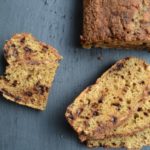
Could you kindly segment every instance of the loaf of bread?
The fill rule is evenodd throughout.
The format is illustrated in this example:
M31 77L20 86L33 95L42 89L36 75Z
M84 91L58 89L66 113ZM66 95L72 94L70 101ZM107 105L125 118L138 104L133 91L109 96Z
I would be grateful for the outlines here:
M95 140L97 141L91 140L87 142L88 146L88 147L92 148L90 147L96 147L100 146L110 148L126 148L130 150L142 150L140 149L144 146L150 146L150 128L148 128L143 131L139 132L136 134L132 136L121 137L117 137L109 138L102 140Z
M55 49L48 45L44 43L37 41L31 34L23 33L22 34L18 34L14 35L11 39L7 41L4 47L5 56L8 63L8 65L5 72L5 75L0 77L0 90L5 98L16 103L30 107L41 110L44 110L46 106L48 97L48 93L49 89L52 85L52 83L54 79L56 71L59 65L59 62L62 58Z
M149 87L148 85L150 77L150 71L149 66L143 60L136 58L129 57L119 61L114 65L107 71L97 80L95 84L85 89L75 100L67 109L66 114L67 119L70 124L78 134L81 141L85 141L89 139L102 139L114 129L115 129L119 126L123 125L132 115L136 110L141 103L144 103L149 94Z
M127 48L146 48L150 49L150 25L149 27L150 21L150 1L148 0L92 0L83 0L83 32L81 38L81 42L84 48L99 47L103 48L107 47L114 48L120 47Z

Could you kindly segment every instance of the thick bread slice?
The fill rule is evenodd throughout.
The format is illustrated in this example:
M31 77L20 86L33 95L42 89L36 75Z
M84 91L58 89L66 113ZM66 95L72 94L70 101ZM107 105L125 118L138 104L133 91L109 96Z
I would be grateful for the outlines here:
M131 150L142 150L140 149L144 146L150 146L150 128L149 128L145 129L145 130L138 133L132 136L122 137L118 137L108 138L103 140L99 140L93 141L95 140L88 141L88 147L97 147L99 146L111 148L124 148L124 147Z
M37 41L31 34L23 33L21 34L17 34L10 39L5 45L5 56L8 63L9 64L6 69L5 75L0 77L0 91L2 92L3 96L7 98L9 100L17 103L23 105L37 109L42 110L44 110L46 106L48 97L48 93L49 89L52 85L56 71L59 65L59 61L61 60L61 57L54 48L51 48L51 46L45 44ZM44 46L45 50L42 50Z
M95 84L85 89L75 100L67 109L66 114L67 119L70 124L78 134L82 142L88 139L103 139L109 132L125 122L132 114L136 110L138 106L143 100L143 103L148 94L148 86L150 74L149 67L144 61L136 58L126 58L119 61L107 71L97 80Z

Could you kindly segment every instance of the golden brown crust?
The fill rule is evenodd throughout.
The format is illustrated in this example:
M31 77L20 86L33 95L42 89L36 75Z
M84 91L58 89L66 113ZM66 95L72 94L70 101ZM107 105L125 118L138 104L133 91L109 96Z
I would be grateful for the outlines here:
M88 0L84 0L83 5L84 9L83 14L83 34L81 37L81 42L83 46L89 48L93 46L98 47L118 47L133 48L137 48L150 47L150 29L149 25L150 21L150 1L148 0L93 0L95 1Z

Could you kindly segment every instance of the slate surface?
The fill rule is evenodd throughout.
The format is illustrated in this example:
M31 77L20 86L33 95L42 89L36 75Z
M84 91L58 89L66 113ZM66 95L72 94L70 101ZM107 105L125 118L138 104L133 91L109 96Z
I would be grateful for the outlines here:
M99 49L85 50L80 47L79 38L82 27L82 0L0 0L0 73L3 74L6 64L3 55L2 47L5 41L11 37L14 33L21 32L30 32L39 39L51 44L58 49L64 58L57 73L49 99L47 110L44 112L40 112L8 102L1 96L0 99L0 150L88 150L84 145L79 143L76 136L65 120L64 115L67 105L87 86L93 83L100 74L117 60L126 56L135 56L143 58L149 62L150 62L150 54L145 51L138 51L133 50L129 51L120 49L116 50L116 49L109 50L105 49L101 50ZM150 148L144 148L148 150L150 149Z

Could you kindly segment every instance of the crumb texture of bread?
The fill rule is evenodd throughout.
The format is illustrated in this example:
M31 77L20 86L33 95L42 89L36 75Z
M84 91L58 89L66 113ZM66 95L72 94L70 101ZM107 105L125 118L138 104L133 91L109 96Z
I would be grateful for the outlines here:
M150 127L150 95L148 95L144 103L141 103L141 104L133 114L131 118L129 118L127 122L126 122L122 125L115 129L107 135L108 137L113 136L125 136L132 135L140 131Z
M97 80L95 84L85 89L75 100L67 109L66 114L65 113L67 119L70 124L78 134L81 141L85 141L89 139L104 139L108 133L108 136L112 130L117 128L124 124L128 119L132 117L133 114L141 104L145 102L149 94L150 87L148 86L149 82L150 72L149 65L144 62L143 60L136 58L131 57L127 57L119 61L108 70ZM119 134L127 131L130 132L127 125L126 129L121 128L116 132ZM142 112L140 115L143 116Z
M99 140L93 141L95 140L89 140L87 143L88 147L92 148L93 147L97 147L102 146L100 147L115 148L126 148L130 150L141 150L142 148L142 147L146 146L150 146L150 128L148 128L143 131L139 132L132 136L121 137L117 137L109 138L103 140Z
M23 105L37 109L42 110L44 110L46 106L48 97L49 88L51 88L56 72L57 69L59 65L59 62L62 58L56 50L52 47L51 46L37 40L30 34L26 33L15 34L10 40L8 40L4 46L4 55L8 64L6 68L5 75L0 77L0 90L6 99L17 103Z
M83 47L87 48L96 47L103 47L101 48L110 47L114 47L135 48L150 48L150 25L149 27L150 21L150 1L148 0L93 0L95 1L89 0L83 0L83 33L81 37L81 42L83 46Z
M150 121L149 117L150 113L150 97L148 96L145 102L139 106L131 118L124 124L114 130L110 133L111 137L106 137L105 139L101 140L88 140L87 142L87 146L90 147L99 147L97 146L116 148L121 148L125 147L129 149L134 149L132 150L139 149L139 150L144 146L149 146L150 144L150 136L149 138L150 130Z
M104 136L106 137L104 138L115 137L113 136L118 137L133 135L138 132L145 129L145 128L149 128L150 126L150 116L149 118L150 114L149 115L150 111L150 95L147 95L147 99L146 97L145 102L140 104L140 105L130 118L124 123L122 125L115 129L110 132L106 133L108 134ZM144 84L142 81L141 84Z

